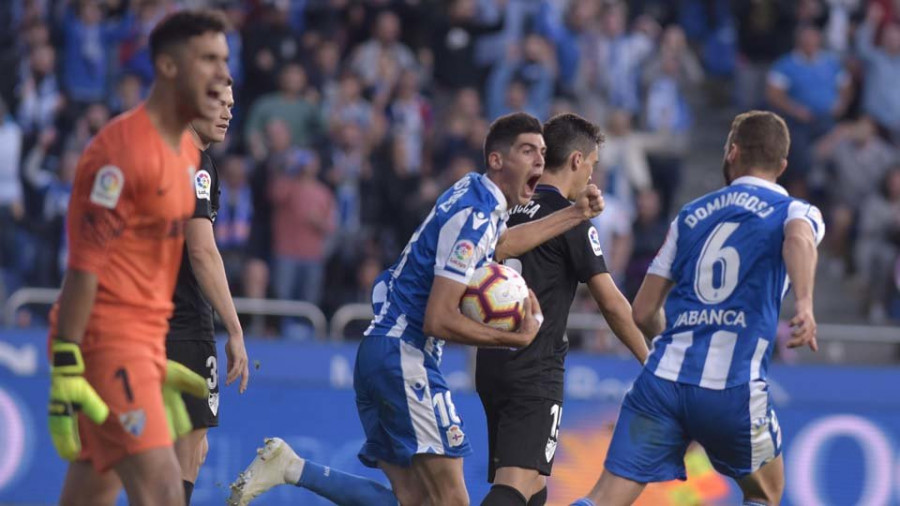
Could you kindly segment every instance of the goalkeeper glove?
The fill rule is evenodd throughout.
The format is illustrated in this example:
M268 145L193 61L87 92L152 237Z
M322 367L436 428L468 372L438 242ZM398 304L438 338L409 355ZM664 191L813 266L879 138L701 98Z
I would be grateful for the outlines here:
M109 414L109 408L83 376L84 370L84 362L78 344L55 339L51 346L52 357L50 394L48 414L49 418L49 428L54 446L61 457L66 460L72 461L79 455L81 448L77 422L77 411L81 411L91 420L98 425L104 423Z
M198 398L208 398L209 391L206 379L177 362L168 359L165 382L162 391L166 412L170 435L173 441L190 432L193 428L182 397L182 391Z

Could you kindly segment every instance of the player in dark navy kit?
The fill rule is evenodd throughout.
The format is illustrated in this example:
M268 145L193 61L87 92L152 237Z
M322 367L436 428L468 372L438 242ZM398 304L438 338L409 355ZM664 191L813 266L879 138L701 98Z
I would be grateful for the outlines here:
M564 362L568 347L565 328L578 283L586 283L613 331L642 363L648 354L647 345L640 331L632 321L630 304L617 288L608 272L599 242L599 235L590 221L586 221L517 258L507 259L504 263L520 272L538 297L545 319L535 339L529 346L516 350L505 348L480 348L477 354L476 387L485 409L488 426L489 448L488 481L494 485L482 505L543 505L547 499L546 476L550 475L557 444L563 404ZM547 144L546 167L532 200L527 204L513 207L509 220L510 227L539 219L572 205L572 200L587 186L598 159L602 135L597 126L574 114L561 114L544 123L544 136Z
M201 166L194 176L193 187L196 199L196 207L192 217L185 226L185 248L173 299L174 309L166 344L168 358L182 364L206 378L210 394L208 399L199 399L186 395L184 399L194 430L176 441L175 449L181 467L187 504L189 504L194 483L208 451L207 428L218 426L219 386L216 348L214 334L213 309L220 315L229 337L226 346L228 365L226 385L240 377L239 391L243 393L247 385L249 371L242 331L226 279L223 262L215 242L213 226L219 206L219 179L215 165L206 150L212 143L224 141L234 103L232 90L230 85L221 98L220 113L216 119L194 121L191 125L192 138L201 151Z

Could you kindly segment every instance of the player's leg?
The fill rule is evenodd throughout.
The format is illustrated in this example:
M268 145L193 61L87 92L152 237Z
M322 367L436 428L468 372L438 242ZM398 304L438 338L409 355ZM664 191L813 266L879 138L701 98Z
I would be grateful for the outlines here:
M491 451L491 465L497 469L491 477L493 486L482 502L483 506L525 505L546 487L546 477L550 474L558 443L559 426L561 421L562 407L561 403L546 399L525 397L507 397L494 401L496 435ZM544 500L537 496L535 504L542 504Z
M102 473L97 472L88 461L82 460L69 463L59 503L62 506L113 506L122 487L122 483L115 472L109 471Z
M208 451L207 428L201 428L194 430L178 439L174 445L176 454L182 473L182 478L186 503L190 504L193 488L198 476L200 468L205 461Z
M470 503L463 475L463 459L458 457L452 457L430 454L418 454L413 457L413 463L412 467L424 488L429 502L434 505L449 506L466 506Z
M412 467L403 467L383 461L379 461L379 467L385 474L391 483L392 489L398 503L402 506L426 505L431 504L428 500L426 491L422 482Z
M125 488L130 506L159 505L167 505L178 506L186 504L181 477L181 471L173 448L169 446L151 449L138 454L131 455L118 462L114 467Z
M208 443L207 434L208 428L218 426L219 387L218 381L217 352L214 341L198 340L169 340L166 344L166 352L169 359L178 362L206 379L210 392L209 399L202 399L189 395L182 396L194 430L175 441L175 450L182 472L182 479L186 503L190 505L192 492L201 468L208 452Z
M692 386L688 401L694 416L689 417L689 430L696 440L703 446L716 470L738 482L744 494L745 504L760 505L776 505L780 503L784 487L784 474L781 453L781 439L780 428L769 397L766 381L758 380L748 384L722 390L710 390Z
M738 481L740 487L743 493L745 506L771 506L780 504L784 488L784 469L781 455L770 461L751 474Z
M264 447L259 449L254 460L231 486L232 492L227 504L235 506L242 506L275 486L288 484L307 489L341 506L395 506L398 501L391 490L372 480L340 471L299 457L287 443L279 438L268 438Z
M661 379L646 370L640 374L632 387L625 396L601 476L589 495L572 504L580 506L599 505L609 506L630 505L637 499L647 483L686 479L684 456L690 440L683 427L681 386L677 383Z

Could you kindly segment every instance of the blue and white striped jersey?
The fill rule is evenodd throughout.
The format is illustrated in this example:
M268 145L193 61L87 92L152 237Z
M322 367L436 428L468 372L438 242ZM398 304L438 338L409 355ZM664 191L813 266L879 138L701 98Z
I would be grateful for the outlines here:
M819 210L806 202L790 197L782 187L758 178L746 176L736 180L729 186L706 195L684 206L670 228L666 241L647 272L673 280L674 284L665 304L666 330L655 338L646 367L658 377L712 389L724 389L765 378L774 343L781 303L790 286L782 253L784 227L790 220L803 219L810 224L819 243L823 237L825 228Z
M366 332L365 336L383 336L400 338L430 354L439 362L444 341L424 335L423 328L425 311L434 276L441 276L467 285L475 269L492 261L497 241L505 229L508 216L506 199L500 189L488 177L470 172L440 196L432 210L412 236L398 260L391 268L380 275L373 290L373 308L376 315Z

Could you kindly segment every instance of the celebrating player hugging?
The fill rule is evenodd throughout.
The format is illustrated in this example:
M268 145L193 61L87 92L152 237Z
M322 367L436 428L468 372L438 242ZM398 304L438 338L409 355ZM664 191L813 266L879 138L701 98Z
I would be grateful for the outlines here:
M816 351L816 324L813 312L813 290L818 244L824 236L824 225L818 208L792 197L774 181L785 171L790 138L784 120L771 112L752 111L735 117L726 143L723 169L727 186L685 205L677 216L635 299L633 311L635 320L647 337L654 338L654 347L639 377L625 397L602 474L590 495L575 502L573 506L604 505L627 505L636 500L647 483L686 478L683 456L692 440L702 444L716 470L736 480L743 492L745 505L774 505L780 502L784 484L780 429L769 395L766 372L772 352L781 302L791 283L797 297L789 347L807 345Z
M458 307L474 270L492 261L518 257L547 240L573 228L601 212L604 204L597 188L590 184L577 194L576 203L538 220L507 229L508 210L513 206L527 204L533 196L544 169L545 145L540 122L526 113L516 113L498 118L490 127L484 146L486 174L468 174L444 193L411 238L398 261L380 277L381 282L375 287L376 314L358 349L354 381L360 418L367 438L358 456L365 465L380 468L390 480L392 491L366 479L342 473L299 458L281 439L271 439L234 485L230 504L243 504L275 485L288 483L307 488L341 505L405 504L466 505L469 500L463 477L462 458L472 453L465 430L439 366L444 340L483 347L525 348L533 341L540 327L541 310L533 291L525 303L526 317L515 333L495 329L464 316Z

